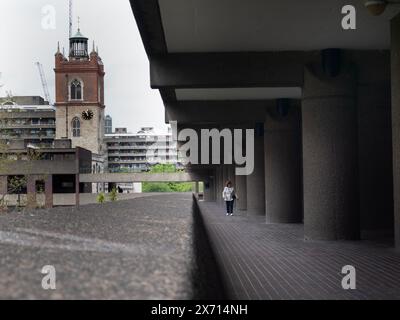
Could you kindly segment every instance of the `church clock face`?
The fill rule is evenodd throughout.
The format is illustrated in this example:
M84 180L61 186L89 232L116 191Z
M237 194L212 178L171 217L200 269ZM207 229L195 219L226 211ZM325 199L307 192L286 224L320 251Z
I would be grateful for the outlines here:
M89 120L93 119L94 114L92 110L88 109L88 110L82 112L82 118L85 120Z

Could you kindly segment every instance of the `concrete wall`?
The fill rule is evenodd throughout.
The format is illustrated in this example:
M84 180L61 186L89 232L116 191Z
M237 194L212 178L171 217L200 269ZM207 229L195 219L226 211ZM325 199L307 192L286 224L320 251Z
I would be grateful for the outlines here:
M54 206L75 206L75 194L53 194L53 200ZM128 194L117 194L118 201L127 200L144 197L152 196L159 193L132 193ZM97 194L79 194L80 201L80 205L93 204L97 204ZM8 206L16 206L18 202L18 195L6 195L5 200ZM45 194L37 194L36 199L37 207L45 207ZM24 206L27 204L27 196L28 195L24 194L20 196L21 205ZM110 201L107 194L106 195L106 201Z
M33 174L35 175L58 174L73 174L77 171L76 164L76 160L64 160L60 161L46 160L31 160L29 161L20 160L14 161L7 162L3 164L1 170L0 174L13 175L29 175Z

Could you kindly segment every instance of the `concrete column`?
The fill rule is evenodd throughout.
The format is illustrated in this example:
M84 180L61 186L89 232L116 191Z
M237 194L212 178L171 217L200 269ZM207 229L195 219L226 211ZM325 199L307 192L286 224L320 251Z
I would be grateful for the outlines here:
M7 190L8 186L7 179L9 177L5 176L0 176L0 195L4 195L8 193L8 188Z
M304 205L304 226L306 239L334 240L339 239L359 239L358 157L357 148L356 76L352 67L342 66L341 74L333 78L324 75L318 67L305 69L302 108L303 157Z
M36 190L36 176L30 175L28 176L27 177L27 203L26 207L30 209L33 209L37 207Z
M393 174L394 196L394 206L395 228L395 243L396 249L400 250L400 13L391 22L391 67L392 97L392 132L393 154Z
M392 137L390 68L390 52L383 51L371 53L361 53L358 64L359 72L357 101L358 117L359 167L360 203L360 226L362 239L371 239L383 237L394 237L393 192Z
M217 202L218 201L217 196L218 180L218 169L216 168L214 168L214 172L213 187L213 201Z
M235 178L235 182L236 192L239 198L237 202L237 209L243 211L247 210L247 177L245 176L236 176Z
M212 200L212 196L213 192L212 187L212 180L210 179L204 179L203 184L204 191L203 192L203 200L207 202L213 201Z
M45 181L45 207L48 208L52 208L53 206L53 179L52 175L47 175Z
M220 165L219 170L219 189L217 190L218 202L221 205L223 205L222 193L224 186L224 172L223 165Z
M226 185L226 183L229 179L230 181L230 174L229 165L224 165L223 168L223 177L224 175L223 183L225 187Z
M216 167L215 170L215 179L214 194L215 200L218 205L219 202L219 197L220 179L220 172L219 167Z
M209 182L210 182L210 192L211 194L210 201L216 201L216 176L214 171L214 175L211 178Z
M221 184L219 192L219 197L221 200L221 205L224 205L225 203L222 197L222 192L226 185L226 182L228 178L227 174L228 174L227 168L226 165L221 165Z
M265 215L265 192L264 169L264 137L261 133L257 134L256 132L254 140L254 170L252 174L247 176L247 210L248 214L259 215Z
M235 173L235 166L233 165L229 165L228 168L228 181L229 179L232 183L234 187L236 185L235 176L236 176Z
M204 200L208 202L216 201L216 171L214 168L211 172L212 175L208 177L209 178L205 181L203 182L205 183L207 182L209 186L209 188L208 190L204 189Z
M219 173L218 168L215 168L214 171L214 186L213 191L215 202L218 203L218 195L217 193L219 181L219 176L218 178Z
M266 223L301 223L303 218L302 215L303 210L302 205L302 179L301 175L302 169L301 144L301 112L300 105L293 105L288 104L288 114L283 116L275 113L271 110L267 116L265 126L265 179Z
M194 182L195 194L199 194L199 182L195 181L197 182Z

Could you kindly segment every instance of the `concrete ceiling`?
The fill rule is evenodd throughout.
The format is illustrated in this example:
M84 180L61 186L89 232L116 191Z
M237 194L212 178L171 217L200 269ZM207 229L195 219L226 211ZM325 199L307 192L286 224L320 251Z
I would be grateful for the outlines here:
M170 53L183 52L232 52L255 51L310 50L315 50L334 47L346 49L388 49L390 45L390 30L389 21L400 9L400 5L390 5L382 16L377 17L371 16L364 6L364 0L212 0L159 0L160 9L167 47ZM343 6L350 4L357 8L357 30L343 30L341 26L342 15L341 11Z
M302 95L302 88L207 88L205 89L175 89L176 95L178 101L217 101L240 100L269 100L281 98L300 99Z

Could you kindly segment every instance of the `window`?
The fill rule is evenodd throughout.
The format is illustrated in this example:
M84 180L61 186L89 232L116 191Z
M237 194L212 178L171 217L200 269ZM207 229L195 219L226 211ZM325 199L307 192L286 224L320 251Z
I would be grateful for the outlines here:
M73 137L80 137L81 133L80 126L80 121L76 116L72 121L72 131Z
M76 80L72 81L70 88L70 96L71 100L82 100L83 98L83 91L82 84L79 80L75 79Z

